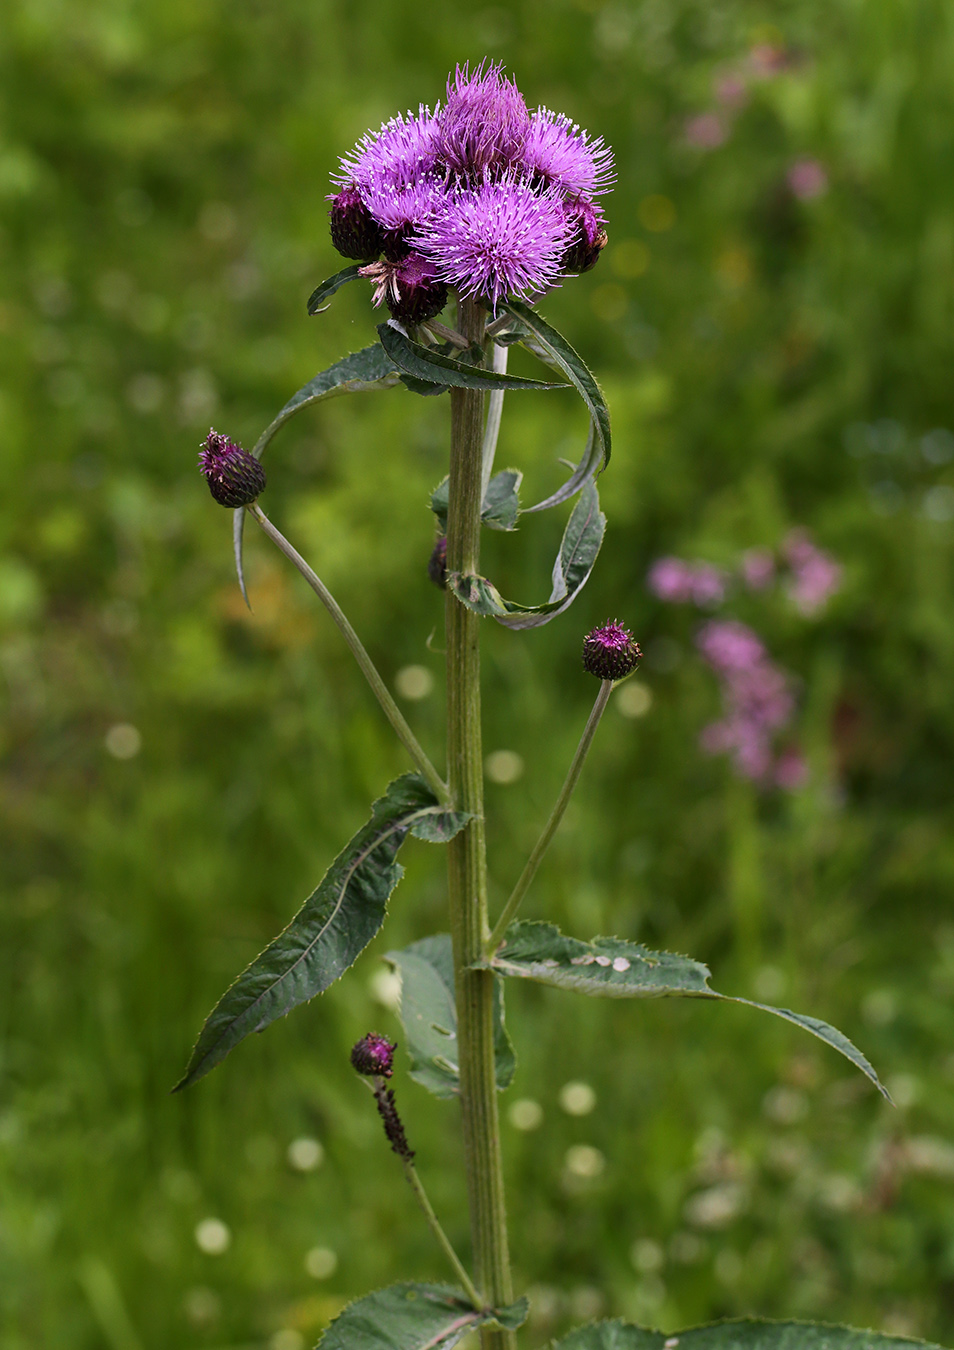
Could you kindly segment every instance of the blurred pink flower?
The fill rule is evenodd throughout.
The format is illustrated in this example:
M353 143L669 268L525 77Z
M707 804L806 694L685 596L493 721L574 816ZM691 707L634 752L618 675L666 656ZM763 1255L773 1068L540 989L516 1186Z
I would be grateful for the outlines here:
M719 674L724 675L745 670L766 658L764 645L752 629L737 620L713 620L703 626L696 639L699 649L704 657Z
M801 200L810 200L820 196L827 192L829 183L827 172L822 164L816 159L807 157L796 160L790 167L786 176L788 185L795 196Z
M762 42L754 45L750 50L749 57L753 73L759 79L770 79L782 72L791 64L792 59L790 54L785 47L779 44L770 42Z
M748 91L746 83L738 74L727 73L718 77L714 83L714 93L718 102L727 108L734 109L742 107L748 100Z
M648 588L660 599L672 603L688 603L692 597L692 567L682 560L673 556L666 556L657 560L651 567L647 577Z
M699 608L714 608L721 604L725 597L726 578L721 569L706 563L698 563L691 566L691 578L690 583L692 600Z
M797 529L790 532L783 544L783 551L791 569L791 576L787 587L789 596L799 613L806 617L810 617L823 609L831 595L840 588L843 570L840 564L829 554L818 548L805 530Z
M740 566L740 573L747 588L752 591L761 591L766 589L775 578L775 557L770 549L750 549L743 553Z
M727 138L728 132L724 123L715 112L705 112L689 118L685 124L684 133L687 143L699 149L715 149L722 145Z
M720 678L725 714L722 719L704 728L700 740L701 747L709 753L730 753L738 774L758 782L770 782L775 770L772 747L773 734L789 723L794 709L794 700L788 677L769 658L763 644L754 631L739 622L714 620L705 625L697 636L697 646Z
M774 774L776 786L788 791L794 791L806 784L808 777L808 765L800 751L794 748L789 748L780 755L775 764Z

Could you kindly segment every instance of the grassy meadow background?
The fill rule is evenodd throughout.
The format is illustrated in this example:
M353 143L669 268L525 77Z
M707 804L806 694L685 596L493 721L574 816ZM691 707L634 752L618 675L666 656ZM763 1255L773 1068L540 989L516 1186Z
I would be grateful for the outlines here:
M202 1019L233 976L287 920L405 760L324 613L258 532L248 531L249 615L231 572L230 523L194 470L209 422L249 444L297 386L374 335L368 292L349 286L320 318L306 318L306 296L340 264L327 236L325 196L336 157L391 113L438 99L454 62L490 55L514 72L529 101L564 110L615 145L620 183L608 203L611 242L596 270L550 295L540 306L599 373L614 416L616 454L600 485L610 531L594 577L569 614L528 635L486 624L486 749L512 752L487 788L494 904L502 903L547 813L595 691L578 664L581 634L611 614L630 623L646 650L641 696L611 708L565 826L524 908L581 936L612 932L707 961L720 991L782 1003L836 1023L872 1058L897 1099L892 1109L841 1058L791 1027L738 1006L598 1002L531 987L507 989L519 1076L502 1104L517 1288L532 1290L531 1345L593 1315L627 1316L667 1329L741 1313L844 1321L954 1342L954 923L951 916L954 705L954 12L944 1L536 0L457 6L241 0L10 0L0 37L0 651L4 901L0 913L0 1341L9 1350L305 1350L348 1299L395 1279L446 1277L346 1053L369 1027L396 1034L382 954L444 925L441 850L410 841L386 928L344 982L240 1049L198 1087L171 1098ZM334 401L296 418L271 446L266 507L333 587L390 681L435 685L405 711L441 762L440 596L424 573L434 533L426 497L445 471L448 404L396 390ZM759 793L697 747L719 692L693 650L699 612L658 603L644 584L651 561L667 552L729 566L749 547L776 547L798 525L844 564L844 585L820 617L801 619L777 589L726 607L756 627L800 690L796 732L811 773L799 791ZM499 462L524 468L527 501L552 490L586 434L582 405L559 392L508 395ZM456 1115L400 1070L396 1090L422 1175L455 1240L467 1245ZM554 511L487 540L487 568L508 596L543 599L563 519ZM799 199L787 175L806 159L823 168L822 192Z

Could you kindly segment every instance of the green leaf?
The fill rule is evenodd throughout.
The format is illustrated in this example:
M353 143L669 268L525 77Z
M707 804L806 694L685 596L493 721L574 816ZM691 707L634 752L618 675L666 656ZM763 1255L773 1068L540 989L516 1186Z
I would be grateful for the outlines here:
M482 522L490 528L501 530L514 530L520 512L518 492L523 476L521 471L510 469L495 474L491 479L485 495L481 513ZM446 533L449 498L449 479L445 477L432 493L430 505L438 520L442 534Z
M536 606L524 606L504 599L488 579L474 575L448 574L447 585L463 604L478 614L495 617L504 625L516 629L530 628L542 625L569 607L590 575L604 536L606 519L599 507L598 494L594 483L590 481L585 486L568 522L553 570L551 596L547 603Z
M385 959L401 974L402 984L400 1014L411 1062L410 1076L440 1098L451 1098L459 1093L457 1022L451 940L446 934L422 939L403 950L386 953ZM515 1071L515 1056L505 1025L502 981L495 979L493 1006L496 1078L497 1088L502 1091L510 1085Z
M741 1319L713 1324L671 1334L647 1329L619 1321L605 1321L578 1328L555 1344L552 1350L906 1350L924 1346L927 1350L940 1350L933 1343L829 1324L804 1322L776 1322L757 1319Z
M371 818L354 836L285 930L254 960L225 993L206 1020L178 1090L202 1078L251 1031L260 1031L296 1006L324 991L350 966L384 923L387 900L404 872L395 857L408 832L447 814L421 775L410 773L396 779L373 805Z
M411 392L424 397L436 397L448 392L449 386L445 384L438 384L417 378L406 373L402 373L399 378L401 382Z
M424 841L436 843L446 843L464 828L473 817L473 813L452 811L439 806L421 812L411 827L411 834Z
M353 1302L332 1322L319 1343L321 1350L449 1350L468 1332L486 1323L495 1323L508 1328L516 1328L526 1319L528 1307L526 1298L503 1309L476 1310L462 1291L444 1285L400 1283L372 1293Z
M508 930L503 944L489 964L497 973L598 996L622 998L693 997L737 1003L762 1010L796 1024L841 1053L866 1075L884 1096L891 1100L869 1061L841 1032L820 1020L786 1010L715 992L708 985L710 974L706 966L687 957L650 951L642 946L616 938L597 937L588 943L566 936L549 922L519 921Z
M319 312L325 300L330 298L339 288L358 277L361 267L365 265L359 262L348 266L324 281L315 289L309 298L307 306L307 313L312 316Z
M383 347L396 366L415 378L447 386L477 389L548 389L565 387L562 382L545 382L488 371L482 371L469 364L413 341L391 321L380 325L377 330Z
M574 348L530 306L516 299L502 302L501 307L521 322L558 368L563 371L578 391L589 409L604 467L609 464L611 453L611 434L609 412L603 395L593 375Z
M595 435L595 424L591 417L586 445L579 463L569 479L555 492L540 502L525 509L525 514L530 514L544 510L570 499L582 487L585 482L596 474L601 464L602 454L600 444Z

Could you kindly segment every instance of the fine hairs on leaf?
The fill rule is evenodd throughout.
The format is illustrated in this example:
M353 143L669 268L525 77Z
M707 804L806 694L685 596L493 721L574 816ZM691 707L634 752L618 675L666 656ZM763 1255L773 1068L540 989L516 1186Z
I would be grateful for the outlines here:
M462 1291L445 1285L400 1283L359 1298L345 1308L331 1324L319 1343L321 1350L429 1350L448 1350L470 1331L491 1323L513 1330L527 1320L528 1304L525 1297L506 1307L476 1309Z

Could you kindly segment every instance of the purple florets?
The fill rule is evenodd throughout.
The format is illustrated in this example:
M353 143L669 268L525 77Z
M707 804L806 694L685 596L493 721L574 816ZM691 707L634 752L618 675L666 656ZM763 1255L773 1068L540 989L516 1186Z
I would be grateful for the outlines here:
M266 486L266 475L260 461L226 436L211 429L201 447L198 467L206 478L213 498L223 506L235 508L248 505L254 502Z
M642 654L638 644L627 629L617 621L611 621L592 630L584 639L583 650L583 666L586 671L603 680L619 680L632 672L637 666Z
M353 1046L350 1057L353 1068L359 1073L366 1076L377 1076L389 1078L393 1072L393 1055L397 1045L391 1043L384 1037L376 1033L368 1033Z
M592 138L564 116L542 108L531 115L515 83L504 76L502 66L483 62L474 70L460 65L448 80L446 106L393 117L376 133L368 133L340 163L331 208L332 240L343 255L374 265L363 270L376 286L375 305L386 301L394 316L409 324L423 323L444 307L447 285L495 306L508 295L533 296L559 283L562 275L585 271L595 264L606 241L603 216L593 197L608 190L613 178L612 154L599 138ZM401 295L427 282L427 295L406 305ZM425 268L419 283L413 262L417 258ZM410 274L397 275L395 267L408 262Z

